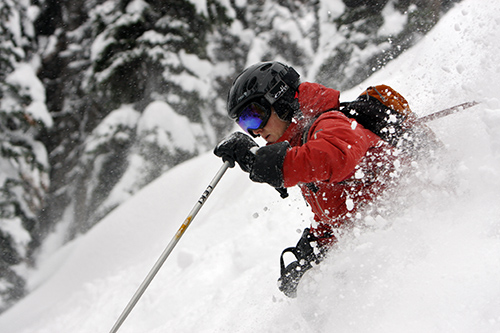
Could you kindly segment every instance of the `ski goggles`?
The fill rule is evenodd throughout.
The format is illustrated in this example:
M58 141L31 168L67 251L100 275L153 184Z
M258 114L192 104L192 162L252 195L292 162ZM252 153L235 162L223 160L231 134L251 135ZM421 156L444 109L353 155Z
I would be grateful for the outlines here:
M246 132L256 138L256 135L252 131L256 130L261 129L266 126L270 116L270 111L269 111L258 103L253 102L246 106L242 111L236 121L239 126Z

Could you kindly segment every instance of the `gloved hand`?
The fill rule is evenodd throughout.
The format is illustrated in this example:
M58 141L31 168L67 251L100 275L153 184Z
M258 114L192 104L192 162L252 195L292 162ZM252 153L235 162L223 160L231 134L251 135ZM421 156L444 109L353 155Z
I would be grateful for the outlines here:
M242 170L249 173L252 169L255 159L255 154L250 150L259 146L250 136L240 132L234 132L218 144L214 150L215 155L222 158L224 162L229 162L231 167L235 167L235 161L239 164Z

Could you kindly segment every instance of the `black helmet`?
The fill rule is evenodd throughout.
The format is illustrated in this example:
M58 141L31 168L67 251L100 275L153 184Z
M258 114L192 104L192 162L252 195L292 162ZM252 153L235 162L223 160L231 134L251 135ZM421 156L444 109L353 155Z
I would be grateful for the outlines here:
M236 120L245 106L252 102L256 101L265 106L270 115L272 105L279 117L284 120L291 120L294 114L298 109L298 103L295 97L296 92L300 83L299 74L291 67L275 61L255 64L244 70L234 81L228 94L227 109L228 114L232 119Z

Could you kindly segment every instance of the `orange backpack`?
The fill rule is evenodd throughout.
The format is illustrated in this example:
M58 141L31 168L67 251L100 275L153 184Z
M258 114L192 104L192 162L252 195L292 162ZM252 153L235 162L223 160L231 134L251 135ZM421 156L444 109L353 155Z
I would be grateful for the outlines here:
M411 110L405 98L391 87L386 85L378 85L367 88L355 101L342 103L340 109L347 117L355 119L359 123L391 144L396 145L404 132L413 126L417 117Z
M415 114L411 110L408 103L404 97L399 93L389 86L385 85L369 86L366 91L361 94L362 95L372 96L378 100L383 104L388 107L400 114L404 116L406 122L414 122L417 118Z

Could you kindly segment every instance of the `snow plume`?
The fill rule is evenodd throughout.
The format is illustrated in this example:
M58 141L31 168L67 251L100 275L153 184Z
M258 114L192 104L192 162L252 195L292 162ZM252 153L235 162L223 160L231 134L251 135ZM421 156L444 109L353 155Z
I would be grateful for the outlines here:
M491 151L497 136L491 140L485 140L476 151L463 149L460 140L446 144L452 155L441 154L437 162L413 165L414 172L403 179L398 190L378 203L379 210L385 208L385 215L370 215L358 223L352 231L342 239L326 260L306 277L300 287L298 303L302 314L315 330L323 332L334 326L341 332L365 332L367 328L372 332L497 332L499 323L500 290L497 281L500 276L500 208L495 204L500 198L498 165L500 154L498 147ZM477 108L469 119L482 127L486 124L493 124L489 110ZM469 122L447 119L446 123L460 125L461 135L471 138L474 134ZM485 132L497 128L500 115L498 109L493 111L496 125L484 127ZM473 156L474 162L468 166L464 159ZM482 173L482 180L476 178Z
M497 281L500 277L500 209L498 205L500 198L500 121L498 67L495 57L499 50L491 31L498 31L500 11L493 1L482 3L483 8L477 8L474 2L468 1L452 10L424 40L405 55L365 82L363 86L384 82L404 91L412 106L423 114L472 99L483 101L479 106L429 124L446 146L449 155L440 155L437 163L418 165L416 171L399 189L400 193L380 203L393 209L391 217L374 216L360 223L350 236L343 239L325 262L308 276L302 285L298 305L303 315L315 330L326 333L331 327L340 332L497 332L500 328L500 288ZM357 92L353 89L344 98L353 97Z
M284 248L295 245L302 229L310 224L311 214L297 191L293 188L285 202L268 185L252 183L237 167L228 171L178 245L123 325L119 332L306 332L500 332L500 151L500 83L497 56L500 52L500 9L495 1L466 0L448 13L429 36L360 86L343 94L345 100L356 97L366 86L381 83L389 84L407 98L415 112L422 115L472 99L481 100L480 105L427 124L444 144L447 152L432 163L415 163L414 172L406 178L397 195L383 198L381 204L392 209L391 214L375 215L362 221L338 243L326 260L308 273L300 287L297 299L288 299L277 290L276 283L279 273L279 255ZM58 332L100 332L109 330L220 166L222 162L209 152L173 168L115 210L85 235L68 244L50 257L44 257L29 283L31 294L0 316L1 333Z

